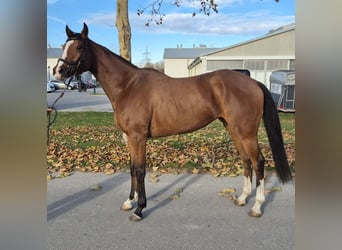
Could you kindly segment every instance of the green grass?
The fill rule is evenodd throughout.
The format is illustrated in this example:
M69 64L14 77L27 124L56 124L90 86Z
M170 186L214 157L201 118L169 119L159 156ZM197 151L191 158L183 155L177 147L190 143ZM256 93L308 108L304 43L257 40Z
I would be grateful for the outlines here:
M112 112L59 112L55 123L52 124L51 129L59 129L69 127L80 127L84 126L89 127L106 126L110 126L114 125L114 121L113 114Z

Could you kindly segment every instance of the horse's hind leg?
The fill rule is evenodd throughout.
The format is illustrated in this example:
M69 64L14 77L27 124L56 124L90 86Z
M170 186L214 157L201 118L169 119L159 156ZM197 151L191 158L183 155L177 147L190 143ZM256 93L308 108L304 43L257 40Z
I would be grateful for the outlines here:
M252 189L252 170L250 161L249 160L243 160L244 166L244 182L242 194L235 200L234 204L240 206L244 206L248 197L251 193Z
M229 125L223 120L222 119L223 124L229 133L234 142L236 148L240 156L243 163L244 169L244 180L243 191L241 195L234 201L234 204L239 206L243 206L246 204L248 196L251 194L252 190L252 172L253 170L251 166L251 162L247 153L244 148L241 140L237 135L237 134L233 128L229 127Z
M256 138L249 138L251 139L244 140L243 144L246 151L250 158L252 168L254 169L256 176L256 198L255 203L251 210L250 209L249 215L253 217L260 217L262 214L261 207L264 202L265 202L264 185L264 158L259 148Z
M224 123L232 138L244 164L244 184L242 193L234 203L237 205L242 206L246 204L246 201L252 190L252 173L254 169L256 176L256 185L257 189L256 194L256 200L254 205L249 213L250 216L257 217L262 216L261 207L265 200L264 191L264 158L259 148L257 140L256 132L250 129L247 134L241 127L233 127L228 124Z
M265 187L264 178L264 158L261 152L259 152L259 155L256 161L255 168L254 167L256 174L256 198L255 203L251 210L250 209L249 215L253 217L260 217L262 214L261 207L262 205L265 201L265 194L264 185Z

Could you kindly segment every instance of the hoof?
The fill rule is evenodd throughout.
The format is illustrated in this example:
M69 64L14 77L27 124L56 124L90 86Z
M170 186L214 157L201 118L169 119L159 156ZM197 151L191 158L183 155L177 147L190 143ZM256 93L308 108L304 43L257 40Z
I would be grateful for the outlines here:
M120 208L120 210L127 211L131 210L132 208L132 206L131 205L123 204Z
M262 213L260 212L255 212L257 211L250 210L248 214L251 218L252 217L258 218L262 216Z
M238 206L245 206L246 203L237 199L237 200L234 201L234 204Z
M134 213L130 216L129 215L129 220L135 222L141 221L142 219L142 217L137 215Z

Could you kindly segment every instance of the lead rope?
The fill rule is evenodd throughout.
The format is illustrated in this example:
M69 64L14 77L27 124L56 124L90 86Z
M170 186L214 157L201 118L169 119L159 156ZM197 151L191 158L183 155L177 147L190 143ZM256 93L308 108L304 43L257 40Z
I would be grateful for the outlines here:
M56 108L54 108L55 103L61 98L63 97L65 91L63 91L58 98L54 101L52 105L47 107L47 117L48 121L47 128L47 145L49 145L50 139L50 128L52 124L56 121L58 112Z
M63 92L61 92L60 96L56 98L52 105L47 107L47 117L48 121L47 128L47 145L49 145L50 139L50 128L52 124L56 121L58 113L56 108L54 106L57 102L59 100L64 96L65 91L69 88L72 78L71 76L68 82L66 87Z

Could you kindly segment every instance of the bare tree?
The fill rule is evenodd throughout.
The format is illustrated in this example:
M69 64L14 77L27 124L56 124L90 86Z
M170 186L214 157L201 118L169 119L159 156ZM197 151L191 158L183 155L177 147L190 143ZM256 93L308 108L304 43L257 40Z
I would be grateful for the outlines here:
M117 0L116 7L116 26L118 31L118 35L120 50L120 55L124 58L129 61L131 61L131 30L129 21L128 16L128 0Z

